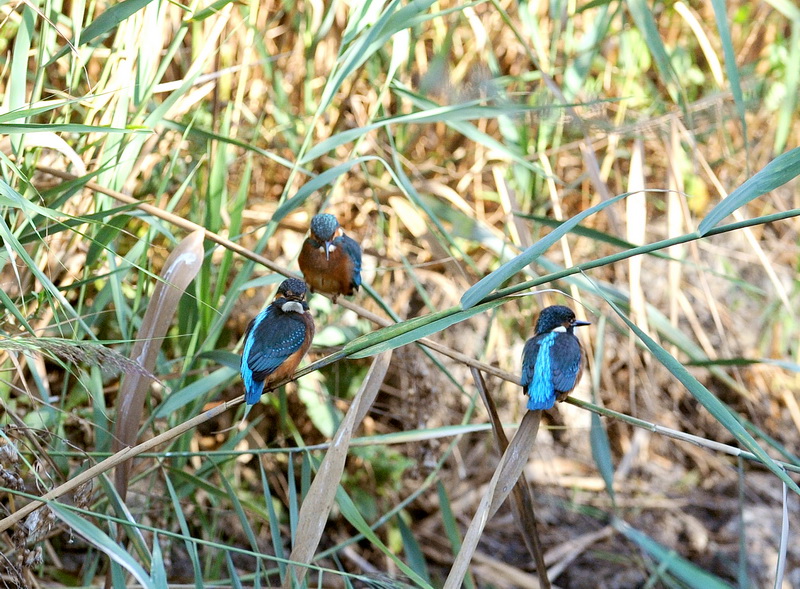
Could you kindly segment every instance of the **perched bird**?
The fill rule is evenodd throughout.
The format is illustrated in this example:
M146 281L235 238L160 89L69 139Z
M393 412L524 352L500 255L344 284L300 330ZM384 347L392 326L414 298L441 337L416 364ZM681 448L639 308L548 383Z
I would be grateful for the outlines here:
M361 248L356 241L344 234L335 216L326 213L315 215L311 220L309 237L304 242L298 261L300 268L311 291L318 291L332 295L334 303L339 295L352 295L361 286Z
M523 352L521 381L524 393L530 396L526 407L530 410L542 410L551 409L557 400L561 401L574 389L582 374L584 362L584 354L578 339L572 332L575 327L589 325L589 322L577 320L573 311L565 306L556 305L545 308L541 311L535 327L535 335L526 342Z
M306 292L306 285L301 279L291 278L281 282L275 300L251 321L246 331L240 371L246 389L245 400L247 405L255 404L267 387L293 375L299 363L310 347L315 331L314 323L307 304L304 300Z

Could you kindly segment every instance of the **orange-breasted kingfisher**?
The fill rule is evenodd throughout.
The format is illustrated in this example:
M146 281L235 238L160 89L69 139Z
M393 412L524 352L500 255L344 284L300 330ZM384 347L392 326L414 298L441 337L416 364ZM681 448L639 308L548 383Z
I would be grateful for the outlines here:
M585 358L584 353L579 341L573 332L575 327L589 325L589 322L577 320L575 314L569 307L557 305L547 307L541 311L535 326L535 335L526 342L523 352L521 382L524 393L528 395L527 409L532 410L547 410L552 408L557 400L561 401L575 388L582 374Z
M298 261L301 270L310 290L330 294L335 303L339 295L352 295L361 286L361 265L362 255L360 246L356 241L344 234L335 216L331 214L323 213L314 216L311 221L309 237L304 242Z
M307 304L304 299L306 294L306 285L301 279L289 278L280 284L275 298L272 303L251 321L247 328L240 369L245 388L245 401L247 405L255 404L265 390L270 390L271 385L292 376L301 360L311 345L315 332L315 326Z

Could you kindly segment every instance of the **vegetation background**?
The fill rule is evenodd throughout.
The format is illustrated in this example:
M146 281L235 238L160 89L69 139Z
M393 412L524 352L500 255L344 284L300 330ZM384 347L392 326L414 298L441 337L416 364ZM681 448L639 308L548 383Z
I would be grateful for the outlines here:
M798 277L800 10L792 2L487 1L215 2L24 0L0 5L0 203L2 336L0 577L5 586L98 586L107 574L113 584L353 587L536 587L530 508L489 513L502 458L489 421L498 415L510 435L535 445L516 465L528 480L550 579L557 587L800 587L800 544L788 541L800 525L794 472L800 464ZM350 302L310 297L318 334L302 377L263 399L242 422L237 354L247 322L268 302L283 274L296 272L296 258L312 214L332 211L365 251L365 288ZM580 330L589 365L574 400L542 415L526 413L515 375L539 308L567 302L593 325ZM476 369L484 374L490 404L481 400ZM56 488L46 509L32 500Z

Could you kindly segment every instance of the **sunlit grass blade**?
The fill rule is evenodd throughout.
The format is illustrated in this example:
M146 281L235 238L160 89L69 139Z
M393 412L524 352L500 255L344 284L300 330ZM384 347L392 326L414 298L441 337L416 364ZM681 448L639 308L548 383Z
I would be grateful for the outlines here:
M152 130L142 126L132 126L129 128L123 128L107 126L86 125L74 123L70 124L41 124L31 123L27 124L19 123L0 123L0 134L15 135L42 132L86 133L127 134L151 134Z
M701 236L708 234L723 219L752 200L785 184L800 175L800 147L793 149L778 156L737 188L711 210L699 225L698 232Z
M461 299L461 309L468 309L484 299L496 289L528 265L534 261L583 220L597 212L627 197L628 193L617 196L611 200L605 201L578 214L562 224L522 253L504 264L499 268L483 278L465 292Z

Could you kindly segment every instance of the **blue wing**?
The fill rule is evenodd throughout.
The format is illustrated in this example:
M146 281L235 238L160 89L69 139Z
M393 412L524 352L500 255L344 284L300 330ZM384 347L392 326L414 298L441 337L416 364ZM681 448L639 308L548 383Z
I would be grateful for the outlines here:
M305 325L301 318L285 314L271 304L251 322L246 333L241 365L241 373L246 389L245 400L248 405L257 402L263 391L263 381L295 352L300 349L305 339Z
M578 340L574 335L567 333L559 333L555 335L550 352L552 356L559 359L558 363L553 363L552 368L552 382L555 390L561 392L569 392L575 387L577 378L580 372L581 364L581 348Z
M352 283L356 288L360 287L362 282L361 278L362 256L360 245L354 240L346 235L343 235L335 240L343 249L346 254L350 257L353 262L353 272Z
M521 379L523 390L529 397L527 408L530 410L551 409L555 403L556 397L551 374L551 350L556 334L549 333L532 338L526 342L523 352L523 361Z

